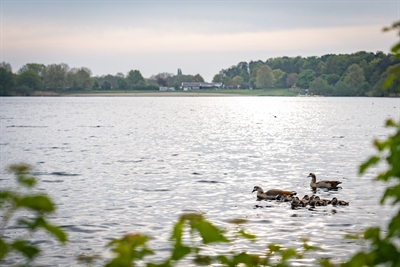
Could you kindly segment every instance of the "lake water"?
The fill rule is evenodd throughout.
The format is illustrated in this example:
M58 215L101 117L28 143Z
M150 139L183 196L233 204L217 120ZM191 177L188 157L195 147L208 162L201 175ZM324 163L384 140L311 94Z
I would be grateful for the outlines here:
M229 229L228 219L241 218L249 220L243 228L259 236L255 243L239 241L232 245L232 249L258 253L273 241L287 247L300 248L302 237L309 237L312 243L325 249L311 254L296 264L307 266L312 265L320 258L330 258L335 261L343 260L364 245L342 238L345 234L359 232L371 225L384 225L392 212L391 207L377 205L385 186L371 180L379 171L371 168L363 178L357 175L358 165L374 152L371 140L384 137L392 131L384 127L385 119L400 119L400 100L387 98L309 98L253 97L181 97L47 98L0 98L0 117L1 187L13 186L13 177L4 170L9 164L23 162L33 165L40 181L39 188L51 195L58 208L57 214L51 217L51 222L61 225L67 232L71 241L67 246L60 246L40 232L32 238L47 251L37 263L47 266L75 266L74 256L100 254L107 259L111 254L103 247L110 239L120 237L127 232L140 232L154 237L150 244L157 254L156 259L162 259L170 247L168 239L173 224L181 213L200 212L216 225ZM343 189L336 191L317 190L317 194L325 198L337 197L350 202L348 207L318 207L313 210L304 209L292 210L289 204L272 201L256 201L255 193L250 193L256 184L266 189L277 188L295 190L300 197L312 193L307 176L313 171L319 179L341 180ZM11 227L4 229L5 236L16 237L20 232ZM209 246L209 254L219 247Z

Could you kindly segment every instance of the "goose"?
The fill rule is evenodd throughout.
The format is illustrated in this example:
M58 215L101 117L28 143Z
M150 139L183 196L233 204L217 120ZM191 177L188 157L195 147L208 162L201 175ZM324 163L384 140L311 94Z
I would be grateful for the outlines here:
M308 205L308 201L306 200L304 200L304 198L300 200L298 197L294 196L292 199L291 204L292 209L294 209L298 207L306 207Z
M314 173L310 173L307 178L310 177L311 177L311 179L310 186L314 188L322 188L333 189L337 189L339 184L343 183L339 181L329 181L327 180L316 182L316 176Z
M291 207L292 209L296 209L296 208L301 206L301 202L299 198L297 197L293 197L291 203Z
M323 200L318 196L313 195L313 196L310 197L309 204L311 207L320 206L327 206L328 203L324 200Z
M333 197L331 201L331 203L333 206L342 205L347 205L345 206L349 205L349 202L347 202L343 200L339 200L335 197Z
M278 201L283 202L288 202L292 201L293 195L285 195L279 194L274 198Z
M277 189L271 189L266 192L259 186L254 186L252 193L256 191L257 191L257 198L261 199L274 200L279 194L283 196L292 196L298 194L294 191L289 191Z
M308 205L310 201L310 197L307 195L305 195L300 201L303 203L304 207Z

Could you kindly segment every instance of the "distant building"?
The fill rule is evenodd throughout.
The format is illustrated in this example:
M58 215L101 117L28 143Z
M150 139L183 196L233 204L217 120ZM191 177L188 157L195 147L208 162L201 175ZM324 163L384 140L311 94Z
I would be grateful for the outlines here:
M191 90L210 89L219 89L223 88L223 83L215 83L197 82L182 82L181 87L182 90L186 91Z

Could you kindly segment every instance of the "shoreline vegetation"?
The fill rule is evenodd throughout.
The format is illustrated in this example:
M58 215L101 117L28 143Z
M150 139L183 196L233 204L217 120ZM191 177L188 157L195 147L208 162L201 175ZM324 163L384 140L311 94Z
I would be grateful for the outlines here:
M228 96L236 95L245 96L294 96L307 94L312 95L337 96L365 96L382 97L400 96L396 88L400 85L398 66L400 65L400 59L396 55L395 49L390 53L361 51L350 54L329 54L321 56L301 57L280 57L248 62L240 62L215 74L211 83L206 83L201 75L183 74L181 68L175 73L164 72L144 78L139 70L131 70L125 73L120 72L114 75L110 74L98 76L94 76L91 70L86 67L76 68L64 63L46 65L39 63L27 63L14 73L11 64L4 62L0 62L0 96L54 96L58 95L81 96L147 96L170 96L179 94L179 96ZM384 83L389 78L391 83Z
M62 92L40 91L36 91L30 96L37 97L240 97L247 96L251 97L266 96L285 96L289 97L306 96L320 96L318 95L301 95L297 92L288 89L248 90L203 90L184 91L180 90L176 91L143 91L145 90L137 91L132 91L110 90L106 91L102 90L78 91L66 91Z
M186 91L179 90L177 91L130 91L112 90L106 91L102 90L94 91L66 91L62 92L42 91L36 91L30 96L33 97L275 97L325 97L324 95L304 94L288 89L284 89L250 90L246 89L242 90L200 90ZM400 94L386 96L389 97L400 97Z

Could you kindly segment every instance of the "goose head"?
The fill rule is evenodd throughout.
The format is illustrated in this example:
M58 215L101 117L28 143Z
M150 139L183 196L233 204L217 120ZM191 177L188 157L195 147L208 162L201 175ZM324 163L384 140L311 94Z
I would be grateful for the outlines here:
M262 193L263 193L263 189L259 186L254 186L253 191L252 189L252 193L256 191Z
M306 177L309 178L311 177L312 179L316 179L316 175L313 173L311 173Z
M333 197L331 201L331 204L334 206L338 204L338 199L335 197Z

